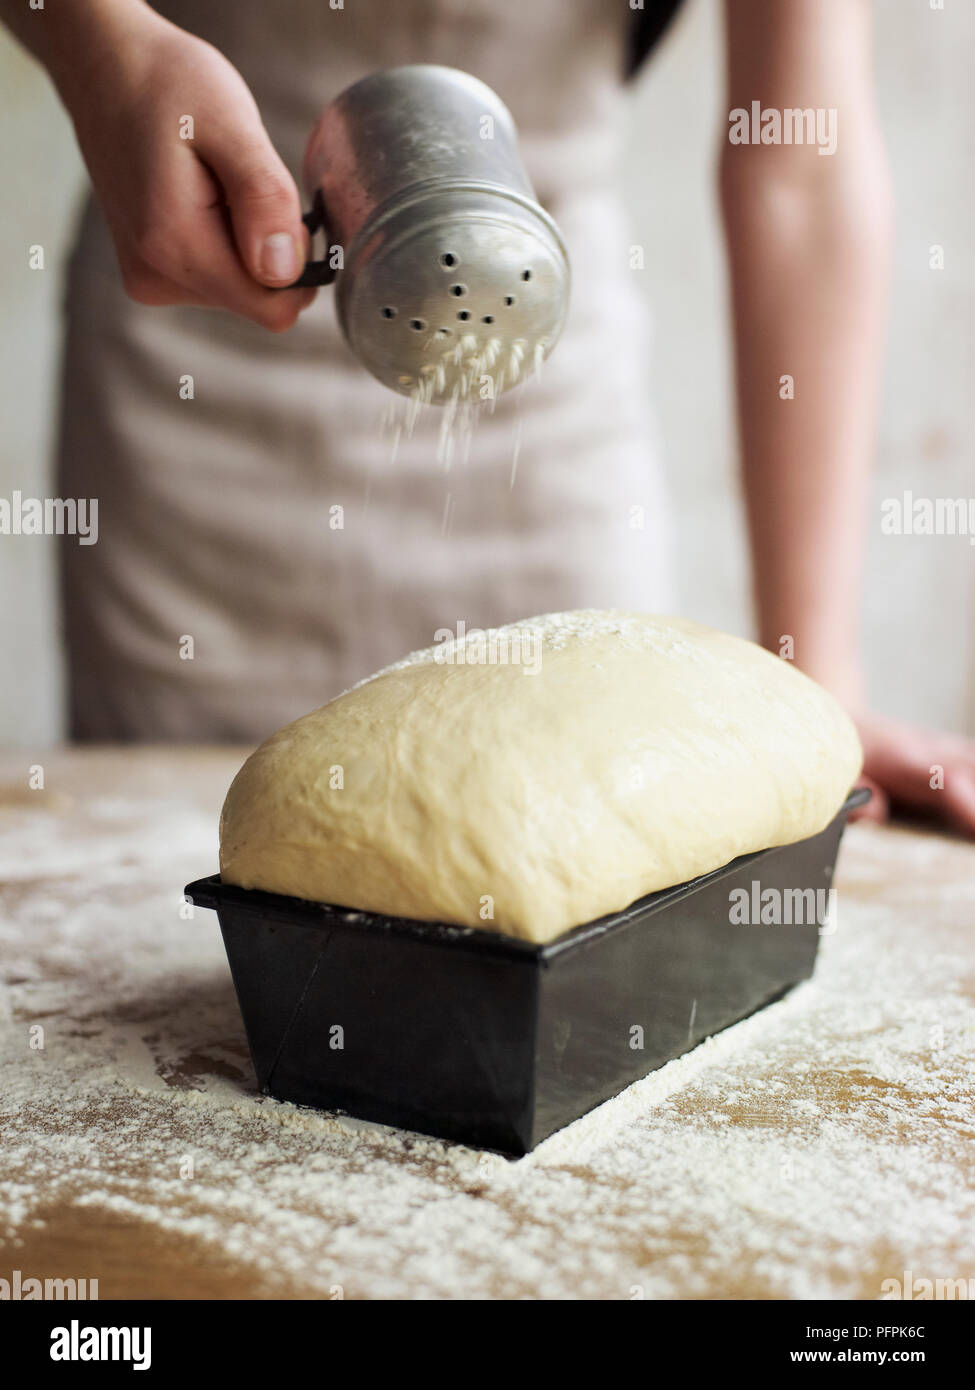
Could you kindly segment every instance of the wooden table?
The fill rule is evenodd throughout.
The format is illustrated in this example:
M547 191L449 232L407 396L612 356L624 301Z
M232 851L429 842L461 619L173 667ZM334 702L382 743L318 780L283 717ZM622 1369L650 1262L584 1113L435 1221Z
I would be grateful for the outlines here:
M642 1081L518 1161L268 1100L258 1095L215 919L182 903L183 884L216 868L218 807L243 751L185 748L120 748L0 757L0 883L2 890L0 1277L98 1279L101 1298L394 1298L879 1297L885 1280L974 1277L972 1066L975 1043L975 847L915 831L852 826L840 860L838 930L823 940L815 981Z

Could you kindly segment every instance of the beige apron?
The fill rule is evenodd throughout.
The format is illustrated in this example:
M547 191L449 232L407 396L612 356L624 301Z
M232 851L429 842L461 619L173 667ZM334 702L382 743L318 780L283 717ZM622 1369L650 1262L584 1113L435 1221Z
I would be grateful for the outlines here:
M573 298L567 328L542 374L481 419L469 457L445 472L437 460L438 415L434 408L393 460L379 421L392 396L360 367L341 338L327 289L290 334L278 337L222 312L138 307L124 296L103 219L89 206L70 271L59 465L60 495L99 498L99 541L93 546L64 545L62 554L72 734L89 739L257 740L408 650L432 644L436 629L493 625L544 611L606 605L665 611L669 603L665 503L649 439L644 311L619 195L624 51L632 10L603 0L350 0L339 10L324 1L170 0L156 8L220 48L248 80L278 151L297 176L307 136L321 107L344 87L377 67L427 60L468 69L492 86L512 110L539 199L561 226L574 268ZM195 398L180 399L180 379L192 375ZM335 506L345 511L341 530L329 525Z

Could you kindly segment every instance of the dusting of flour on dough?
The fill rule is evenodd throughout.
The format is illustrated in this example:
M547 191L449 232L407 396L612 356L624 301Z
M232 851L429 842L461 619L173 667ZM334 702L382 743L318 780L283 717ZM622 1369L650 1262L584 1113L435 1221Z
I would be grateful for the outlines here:
M653 650L663 657L699 662L709 660L708 654L695 642L686 636L678 636L669 619L648 615L634 614L621 610L598 610L593 609L550 613L483 630L474 630L441 645L414 651L351 686L348 690L354 690L392 672L412 666L442 660L477 641L493 645L517 635L533 635L549 652L563 650L577 643L585 644L610 636L617 637L620 646L628 650Z

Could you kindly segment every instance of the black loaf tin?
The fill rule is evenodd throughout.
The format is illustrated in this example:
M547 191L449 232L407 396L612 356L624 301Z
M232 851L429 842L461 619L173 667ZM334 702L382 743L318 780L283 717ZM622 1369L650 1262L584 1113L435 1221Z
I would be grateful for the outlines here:
M226 885L216 875L190 884L184 892L197 906L216 908L261 1092L280 1098L519 1156L637 1079L783 995L813 972L821 925L733 925L729 895L734 889L823 890L829 887L847 814L870 794L855 790L826 830L799 843L750 854L693 881L649 895L623 911L567 931L552 942L539 945L483 931L382 916Z

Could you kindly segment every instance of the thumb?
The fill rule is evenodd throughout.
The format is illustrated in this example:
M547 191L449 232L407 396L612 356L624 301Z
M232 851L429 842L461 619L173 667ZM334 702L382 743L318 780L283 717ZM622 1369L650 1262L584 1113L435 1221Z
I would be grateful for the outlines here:
M307 234L302 222L301 203L296 185L261 123L257 122L243 131L236 129L233 138L210 148L203 146L199 151L222 186L229 207L235 243L244 265L256 281L270 287L287 286L299 277L306 261Z

